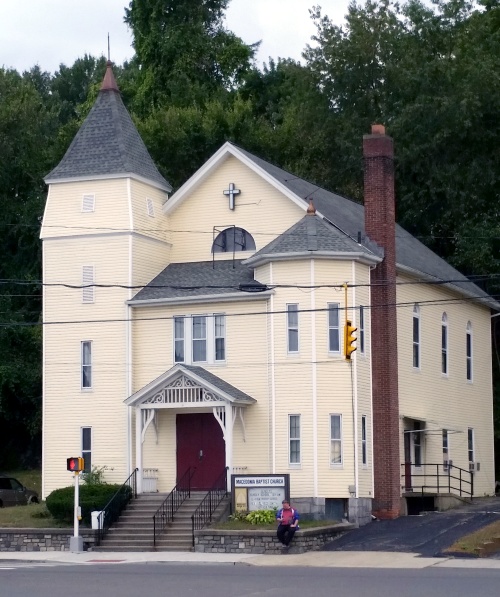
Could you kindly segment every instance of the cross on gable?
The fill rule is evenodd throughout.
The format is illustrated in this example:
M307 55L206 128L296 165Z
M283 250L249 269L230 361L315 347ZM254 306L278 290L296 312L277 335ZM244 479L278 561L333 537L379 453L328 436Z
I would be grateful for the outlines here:
M230 183L229 185L229 189L223 191L224 195L229 196L229 208L230 210L234 210L235 206L235 196L239 194L240 194L240 190L236 189L234 183Z

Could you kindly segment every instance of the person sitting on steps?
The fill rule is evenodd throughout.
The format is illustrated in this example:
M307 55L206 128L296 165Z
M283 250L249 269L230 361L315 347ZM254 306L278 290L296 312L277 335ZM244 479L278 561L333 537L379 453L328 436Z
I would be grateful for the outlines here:
M277 513L276 518L279 523L277 531L277 537L284 547L284 551L288 550L295 533L298 529L299 514L296 509L292 508L288 500L283 500L281 509Z

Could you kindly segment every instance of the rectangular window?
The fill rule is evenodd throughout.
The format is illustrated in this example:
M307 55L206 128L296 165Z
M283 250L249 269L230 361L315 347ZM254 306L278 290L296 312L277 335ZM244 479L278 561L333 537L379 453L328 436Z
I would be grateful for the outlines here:
M93 212L94 212L95 208L95 195L93 194L84 194L82 198L82 212L86 213Z
M418 316L414 316L413 319L413 368L420 368L420 319Z
M328 303L328 320L329 348L329 352L336 353L340 353L340 340L339 317L339 303Z
M333 465L342 465L342 416L337 414L335 415L330 415L330 463Z
M207 327L206 316L193 316L192 321L192 356L193 362L207 362Z
M475 462L474 445L474 429L472 428L468 428L468 454L469 462Z
M366 421L366 417L364 414L361 419L361 436L362 458L362 463L363 465L367 465L367 438Z
M421 422L415 420L414 427L413 439L414 449L414 464L417 468L422 466L422 429Z
M442 373L446 375L448 372L448 330L447 325L442 325Z
M444 429L442 431L442 439L443 459L445 460L449 460L449 443L448 430Z
M84 458L84 472L91 472L92 468L91 450L92 434L92 427L82 427L81 430L82 457Z
M360 306L359 313L359 337L360 353L365 354L365 323L364 306Z
M91 389L92 387L92 341L81 341L81 385L82 389Z
M94 266L88 265L82 267L82 303L94 303Z
M287 304L287 347L288 353L297 353L299 350L299 341L298 318L298 304Z
M185 321L184 317L174 317L174 362L185 362Z
M301 460L300 459L301 456L300 451L300 415L289 415L289 464L300 464Z
M225 315L215 315L214 320L215 352L215 361L225 361Z
M472 336L471 332L467 329L466 338L466 370L467 380L472 382Z

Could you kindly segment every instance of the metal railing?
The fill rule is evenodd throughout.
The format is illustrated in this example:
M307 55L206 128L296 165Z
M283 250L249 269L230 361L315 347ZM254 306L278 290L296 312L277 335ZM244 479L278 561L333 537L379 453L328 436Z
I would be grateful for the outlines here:
M194 534L195 530L199 530L211 522L213 514L223 499L228 495L227 486L227 477L228 467L226 467L223 472L203 499L200 504L191 517L192 525L192 544L194 547L195 541Z
M404 484L405 492L421 492L421 494L430 493L441 493L456 494L462 497L472 498L474 494L474 477L471 471L463 469L452 464L442 464L427 463L417 466L412 462L408 462L401 465L403 472L401 476L404 480Z
M113 523L117 521L122 511L132 498L137 499L137 473L139 469L136 468L109 501L97 517L97 526L96 545L99 546L103 538Z
M175 486L162 503L153 517L153 546L155 549L157 538L164 530L168 523L173 522L175 514L186 498L191 496L191 479L197 469L189 467L179 480Z

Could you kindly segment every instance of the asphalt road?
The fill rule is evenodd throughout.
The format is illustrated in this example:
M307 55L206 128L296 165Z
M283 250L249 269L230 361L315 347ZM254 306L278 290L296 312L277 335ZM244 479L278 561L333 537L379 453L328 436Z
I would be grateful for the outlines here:
M457 540L464 536L500 519L500 498L487 498L479 501L475 504L444 512L433 512L419 516L407 516L389 521L376 521L347 533L331 543L323 547L323 551L375 551L398 552L414 552L426 557L438 557Z
M402 597L469 597L473 595L497 595L500 581L500 570L428 568L421 570L388 570L305 568L258 568L245 565L141 564L102 565L13 567L12 569L0 569L0 597L188 597L218 597L225 595L232 597L333 597Z

